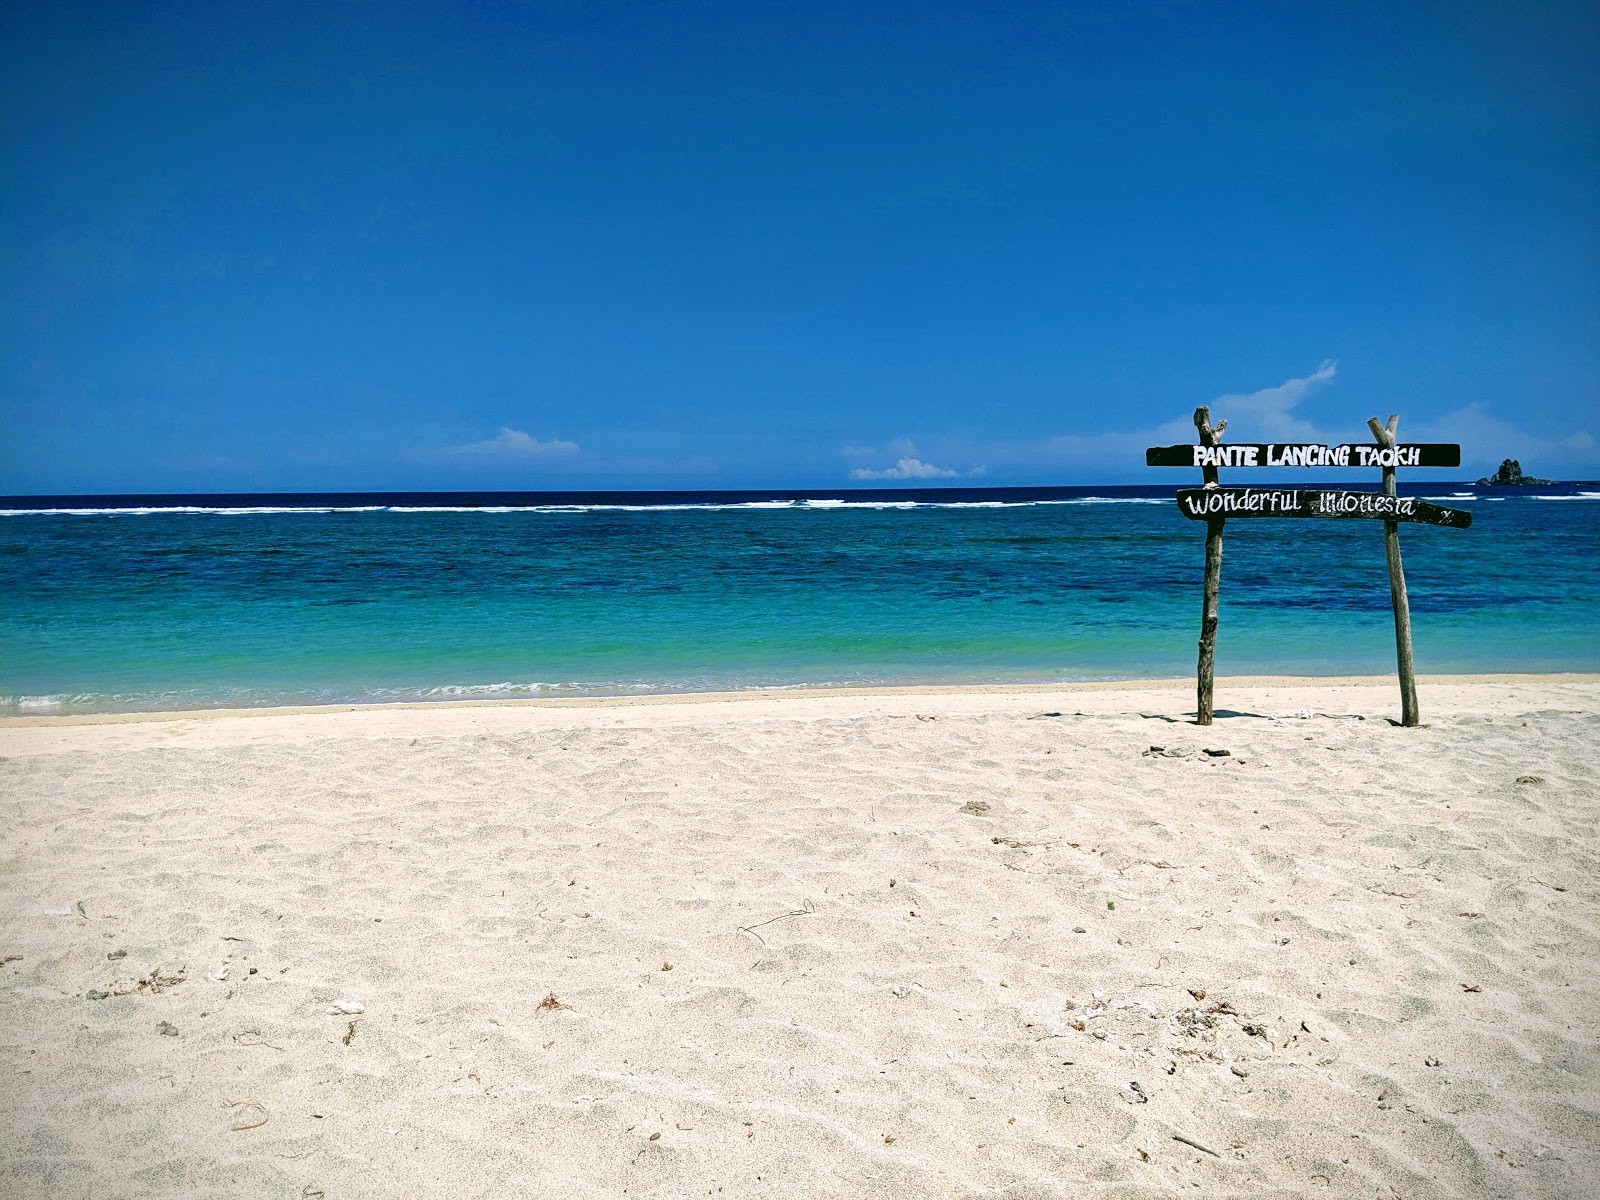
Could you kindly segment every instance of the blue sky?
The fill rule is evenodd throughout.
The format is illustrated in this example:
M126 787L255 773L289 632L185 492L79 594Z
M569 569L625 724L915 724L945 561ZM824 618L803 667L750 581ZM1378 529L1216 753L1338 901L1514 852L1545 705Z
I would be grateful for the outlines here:
M1538 474L1600 478L1600 18L1589 4L698 3L60 5L14 0L0 9L0 493L392 488L675 488L1179 482L1141 467L1144 445L1190 439L1189 412L1209 402L1237 440L1364 440L1365 417L1400 411L1402 439L1461 441L1470 477L1513 455Z

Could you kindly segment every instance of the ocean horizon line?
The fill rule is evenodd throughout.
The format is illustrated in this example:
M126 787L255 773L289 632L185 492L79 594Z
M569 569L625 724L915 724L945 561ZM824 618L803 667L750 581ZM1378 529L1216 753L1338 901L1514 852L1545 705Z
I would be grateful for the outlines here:
M1158 503L1170 501L1189 480L1175 480L1169 484L1089 484L1024 486L881 488L595 489L537 489L71 493L0 495L0 516L67 515L359 513L370 512L666 511L688 509L827 509L831 508L1012 507L1082 503ZM1401 480L1399 494L1420 498L1462 501L1488 499L1600 499L1600 481L1559 481L1528 485L1486 485L1467 480ZM1248 482L1264 487L1377 492L1379 480L1254 480Z

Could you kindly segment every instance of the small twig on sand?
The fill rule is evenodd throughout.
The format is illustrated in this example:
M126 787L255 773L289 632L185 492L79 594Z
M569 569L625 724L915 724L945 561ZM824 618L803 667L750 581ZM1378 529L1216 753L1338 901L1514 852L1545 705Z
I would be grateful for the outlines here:
M1194 1148L1214 1157L1222 1157L1217 1152L1181 1134L1172 1134L1173 1140Z
M807 898L802 909L794 910L752 925L739 927L738 931L742 933L748 933L764 946L767 944L762 936L754 932L757 928L782 920L808 915L812 915L815 911L815 905Z
M281 1051L281 1046L266 1041L258 1029L251 1028L238 1031L232 1035L232 1041L237 1045L248 1047L265 1047Z
M265 1125L270 1119L266 1109L254 1100L244 1102L225 1102L224 1107L242 1110L234 1115L241 1119L229 1127L231 1131L244 1131ZM260 1119L254 1119L258 1113Z
M1011 837L993 836L991 840L991 844L1003 845L1015 849L1038 847L1050 848L1059 843L1062 839L1056 838L1039 841L1026 841Z

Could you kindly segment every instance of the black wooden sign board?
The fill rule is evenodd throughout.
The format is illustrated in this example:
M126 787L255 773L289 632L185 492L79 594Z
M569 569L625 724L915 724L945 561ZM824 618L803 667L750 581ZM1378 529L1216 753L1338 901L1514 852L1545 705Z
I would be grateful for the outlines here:
M1370 444L1241 443L1222 445L1178 445L1147 448L1145 465L1169 467L1350 467L1357 468L1388 467L1456 467L1460 465L1460 448L1458 444L1415 443L1386 447Z
M1403 521L1452 528L1469 528L1472 515L1397 494L1396 467L1459 467L1460 447L1455 444L1399 444L1396 437L1398 415L1391 415L1386 426L1370 418L1373 444L1251 443L1223 445L1220 438L1228 422L1211 423L1209 408L1202 406L1193 413L1200 444L1146 448L1146 465L1201 468L1205 486L1177 492L1179 508L1188 519L1206 522L1206 551L1197 681L1197 724L1211 725L1214 713L1212 695L1223 533L1228 518L1316 518L1381 520L1394 613L1403 726L1420 724L1413 669L1409 608L1401 560L1398 529ZM1347 467L1382 468L1381 493L1273 487L1219 487L1219 467Z
M1215 487L1179 490L1176 498L1183 514L1193 520L1211 520L1219 518L1312 517L1343 519L1371 519L1420 523L1453 528L1468 528L1473 520L1469 512L1441 507L1410 497L1388 496L1380 493L1259 487Z

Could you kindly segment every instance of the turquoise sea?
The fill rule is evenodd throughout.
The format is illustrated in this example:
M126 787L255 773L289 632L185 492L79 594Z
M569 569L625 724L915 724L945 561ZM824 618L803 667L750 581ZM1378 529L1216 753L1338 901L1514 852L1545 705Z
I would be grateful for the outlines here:
M944 489L900 492L77 497L0 499L0 714L675 692L818 685L1099 680L1192 675L1199 618L1204 526L1182 518L1169 488ZM1401 489L1474 514L1470 530L1401 526L1419 673L1600 671L1600 489L1588 484L1501 490L1427 483ZM1255 519L1229 522L1224 551L1218 674L1347 674L1392 672L1395 654L1380 522Z

